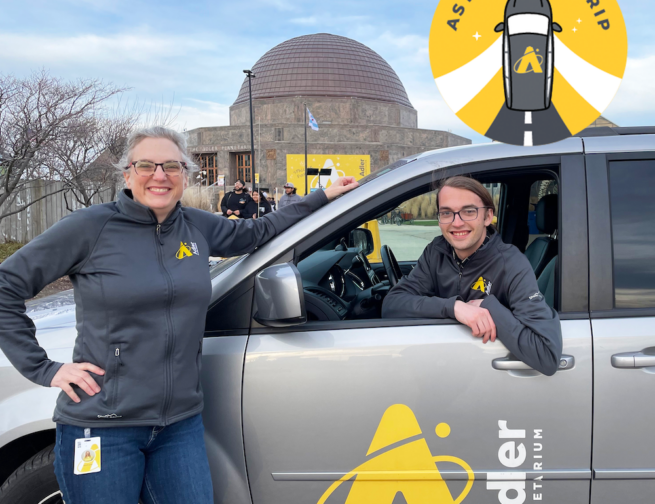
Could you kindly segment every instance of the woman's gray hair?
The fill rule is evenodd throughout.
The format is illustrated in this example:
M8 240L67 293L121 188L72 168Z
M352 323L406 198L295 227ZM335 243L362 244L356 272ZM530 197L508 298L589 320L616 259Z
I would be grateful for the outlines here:
M118 163L114 165L122 173L132 160L131 157L132 152L136 145L146 138L162 138L167 139L174 143L180 151L182 156L182 161L186 162L188 174L199 170L198 167L194 161L188 155L187 150L186 139L184 135L174 130L161 126L155 126L137 130L130 134L126 142L126 148Z

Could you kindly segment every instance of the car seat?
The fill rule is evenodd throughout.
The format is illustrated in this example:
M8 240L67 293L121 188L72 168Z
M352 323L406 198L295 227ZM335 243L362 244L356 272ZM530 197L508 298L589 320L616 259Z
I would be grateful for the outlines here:
M537 204L536 209L536 225L539 232L550 236L536 238L526 249L525 254L531 265L536 276L539 277L546 266L558 252L558 243L555 235L558 225L558 197L555 193L541 198Z
M539 290L543 295L547 304L555 310L558 303L559 288L558 283L558 256L555 256L546 266L537 281Z

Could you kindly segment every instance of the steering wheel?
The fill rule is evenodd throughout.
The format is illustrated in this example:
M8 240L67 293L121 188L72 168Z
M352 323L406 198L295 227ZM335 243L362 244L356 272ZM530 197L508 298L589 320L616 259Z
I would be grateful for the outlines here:
M382 245L380 252L382 261L391 287L394 287L402 277L403 275L399 265L392 251L388 245Z

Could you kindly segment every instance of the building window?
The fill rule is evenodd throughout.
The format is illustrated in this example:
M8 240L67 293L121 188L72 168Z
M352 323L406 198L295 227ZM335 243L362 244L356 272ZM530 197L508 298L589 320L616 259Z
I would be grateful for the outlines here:
M641 161L623 161L610 163L610 195L613 250L615 308L655 308L655 270L653 266L655 259L655 235L652 231L655 220L655 200L652 193L655 186L655 160L645 160Z
M284 128L275 128L275 141L283 141L284 139Z
M249 153L245 154L237 154L237 178L244 180L247 183L252 183L251 154Z
M196 159L196 161L200 168L201 172L206 172L201 174L204 185L213 185L217 180L217 153L210 153L204 154L204 153L199 155Z

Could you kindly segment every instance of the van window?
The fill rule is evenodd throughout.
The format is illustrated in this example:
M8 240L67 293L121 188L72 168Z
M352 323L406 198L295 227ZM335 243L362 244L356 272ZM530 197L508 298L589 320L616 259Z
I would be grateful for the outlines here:
M640 160L614 162L610 163L610 196L613 251L615 308L655 308L655 160Z

